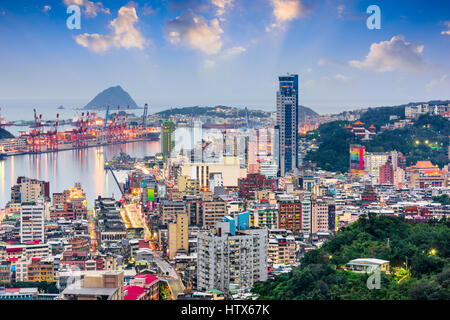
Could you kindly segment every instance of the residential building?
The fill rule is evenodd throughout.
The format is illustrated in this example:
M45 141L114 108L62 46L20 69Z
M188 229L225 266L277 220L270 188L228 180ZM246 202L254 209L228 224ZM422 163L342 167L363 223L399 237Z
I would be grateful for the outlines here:
M20 235L21 243L25 243L31 241L40 240L41 242L45 242L45 234L44 230L45 220L45 210L44 199L40 197L34 202L26 203L22 203L21 209L20 230Z
M224 222L217 223L216 228L211 232L198 234L198 241L197 284L198 291L203 291L214 289L232 293L237 292L248 292L255 282L267 280L267 250L268 234L267 229L260 229L250 228L238 230L236 227L238 225L237 221L227 217Z
M187 253L189 252L188 241L188 233L189 217L187 213L178 213L174 221L168 225L169 239L169 259L173 259L178 252Z

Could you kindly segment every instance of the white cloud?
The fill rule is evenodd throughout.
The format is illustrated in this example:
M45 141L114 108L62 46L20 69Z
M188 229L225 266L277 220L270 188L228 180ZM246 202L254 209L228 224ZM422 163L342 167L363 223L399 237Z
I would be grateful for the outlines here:
M337 8L338 14L338 18L343 18L343 14L345 10L346 6L342 4L340 6L339 4Z
M450 81L447 75L443 75L440 79L430 81L426 86L427 91L430 91L434 89L441 88L450 88Z
M99 53L104 52L112 48L123 48L127 49L134 48L143 49L147 41L140 31L135 28L135 25L138 21L138 17L136 13L136 9L133 7L125 7L120 8L118 14L117 18L111 21L109 26L113 32L109 35L93 34L88 34L86 33L75 37L76 42L80 45L89 49L94 52Z
M215 67L216 63L215 61L210 59L206 59L204 62L204 67L208 69L210 69L214 67Z
M340 74L336 74L334 77L334 79L341 82L348 83L352 81L353 79L351 77Z
M223 56L224 57L230 57L243 53L247 51L247 49L241 46L236 46L238 47L233 47L228 49L224 51Z
M192 49L199 50L209 55L218 54L222 48L223 43L222 42L221 35L223 31L220 26L218 19L213 19L208 22L206 19L201 16L194 14L191 10L187 10L178 17L168 22L164 29L166 39L171 43L175 45L182 45Z
M77 5L81 7L83 9L83 13L88 17L92 18L97 16L99 11L100 12L107 14L111 14L110 9L106 8L104 8L103 4L100 2L95 2L87 0L63 0L63 3L67 6L73 5Z
M247 51L247 49L241 46L237 46L225 50L219 55L214 59L209 58L204 61L204 67L210 69L216 66L218 62L231 59L236 56L241 54Z
M271 0L271 4L273 8L273 16L275 17L275 21L270 27L266 27L266 31L269 31L275 28L285 28L286 23L304 16L309 13L310 7L303 2L303 0Z
M426 69L426 64L423 59L422 54L425 46L406 42L403 35L393 36L391 40L372 44L369 53L364 60L360 61L356 60L350 61L348 65L361 69L365 69L380 72L405 71L420 71Z
M215 6L217 7L216 15L220 17L224 15L225 14L227 9L233 7L233 2L236 0L211 0L211 3Z
M447 31L442 31L441 34L444 35L450 35L450 30L445 30Z
M46 13L47 13L53 8L49 5L45 5L43 8L43 12Z

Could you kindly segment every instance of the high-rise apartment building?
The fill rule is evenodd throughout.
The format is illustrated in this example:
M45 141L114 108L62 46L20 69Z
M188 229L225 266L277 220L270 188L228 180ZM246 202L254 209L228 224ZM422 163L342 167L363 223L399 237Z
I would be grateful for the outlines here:
M294 202L287 200L289 201L280 201L278 204L278 227L281 229L291 230L294 234L302 230L302 203L297 201L298 202Z
M39 197L36 202L22 203L21 209L20 224L20 233L21 243L25 243L29 241L34 241L39 239L43 243L45 240L44 226L45 222L45 208L44 199L41 197Z
M268 229L246 228L236 228L243 223L226 217L223 222L217 223L216 229L208 233L199 233L198 239L197 289L201 291L205 291L211 289L216 289L228 292L245 292L250 290L254 283L267 280L267 255Z
M380 167L379 172L379 178L378 182L380 185L383 184L394 184L394 174L393 161L392 163L389 159L388 162Z
M186 213L178 213L174 222L168 225L169 239L169 259L173 259L178 252L182 251L187 254L189 249L188 246L188 235L189 215Z
M366 171L375 181L373 182L377 183L379 178L379 175L380 167L384 165L388 160L390 155L389 153L385 153L377 152L371 153L367 152L364 156L364 163Z
M298 167L298 126L299 122L298 107L298 95L299 91L298 86L298 75L279 76L279 90L277 93L277 118L276 125L278 129L278 155L279 172L282 177L288 172Z

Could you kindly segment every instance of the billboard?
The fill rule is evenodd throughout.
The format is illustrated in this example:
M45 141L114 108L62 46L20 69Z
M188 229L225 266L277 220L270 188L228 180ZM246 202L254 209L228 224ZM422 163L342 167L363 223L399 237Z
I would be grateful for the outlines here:
M350 169L351 173L358 175L364 175L364 162L365 148L364 146L356 145L350 145Z
M155 190L153 189L147 189L147 201L150 202L154 202L155 200Z

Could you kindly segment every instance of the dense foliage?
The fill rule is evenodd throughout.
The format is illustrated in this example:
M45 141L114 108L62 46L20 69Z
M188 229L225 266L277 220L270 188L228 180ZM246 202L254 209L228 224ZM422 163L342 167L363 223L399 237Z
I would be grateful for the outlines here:
M369 108L368 111L363 114L360 118L361 121L369 125L373 125L379 130L383 125L397 121L405 118L405 106L400 106L398 107L389 107ZM396 116L399 118L396 120L389 120L390 116Z
M444 195L433 197L432 200L433 198L433 202L439 203L443 205L450 205L450 196L447 194L442 194Z
M259 299L316 300L370 300L387 299L391 300L404 299L450 299L450 273L449 256L450 234L449 223L445 221L433 221L426 224L410 224L397 217L379 216L370 213L368 217L363 216L355 223L340 230L334 238L326 241L320 249L308 252L302 260L300 266L289 273L283 274L265 282L256 284L253 288L253 292L260 295ZM390 261L391 271L388 275L382 272L380 289L369 290L366 283L369 274L360 274L342 270L346 263L354 258L378 258Z
M355 143L365 145L367 152L385 152L394 150L402 152L406 156L408 166L415 164L418 160L430 160L433 164L437 165L441 168L448 163L447 147L448 147L450 132L450 121L439 116L430 116L426 115L419 118L412 126L408 126L402 129L388 131L378 134L370 141L362 141L353 136L353 134L346 132L345 128L350 122L339 121L323 124L308 137L310 139L315 139L319 145L319 149L308 153L305 160L316 163L321 168L329 171L342 172L347 172L349 169L349 148L350 144Z
M309 152L306 156L305 160L317 163L319 167L327 171L344 172L348 171L349 163L349 145L356 142L354 135L346 131L345 127L348 125L348 122L342 121L336 121L334 122L326 123L320 126L319 128L308 135L308 139L312 140L319 144L319 149L315 151Z

